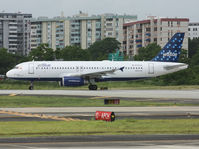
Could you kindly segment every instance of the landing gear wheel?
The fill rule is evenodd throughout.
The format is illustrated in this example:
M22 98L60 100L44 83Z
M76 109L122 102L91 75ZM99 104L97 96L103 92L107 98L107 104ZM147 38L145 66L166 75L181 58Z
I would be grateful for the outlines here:
M29 90L33 90L34 88L33 81L31 81L31 83L29 87Z
M97 90L97 85L89 85L88 89L89 87L89 90Z
M93 90L97 90L97 85L93 85Z
M33 86L29 86L29 90L33 90L34 89Z

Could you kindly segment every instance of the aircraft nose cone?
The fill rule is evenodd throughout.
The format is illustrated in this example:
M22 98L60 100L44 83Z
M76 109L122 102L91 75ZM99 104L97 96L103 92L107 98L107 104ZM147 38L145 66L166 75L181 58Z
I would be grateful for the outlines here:
M8 78L13 76L12 75L11 71L8 71L6 74L7 79Z

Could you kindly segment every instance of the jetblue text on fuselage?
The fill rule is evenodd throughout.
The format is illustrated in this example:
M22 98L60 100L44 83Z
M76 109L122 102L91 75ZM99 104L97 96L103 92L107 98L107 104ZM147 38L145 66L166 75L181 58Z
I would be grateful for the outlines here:
M42 63L43 64L39 64L38 67L50 67L51 65L50 64Z

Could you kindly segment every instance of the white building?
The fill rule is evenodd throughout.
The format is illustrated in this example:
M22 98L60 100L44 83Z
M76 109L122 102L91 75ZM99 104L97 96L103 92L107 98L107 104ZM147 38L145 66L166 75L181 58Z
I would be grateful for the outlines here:
M107 37L112 37L117 39L121 44L123 41L123 24L137 20L137 15L117 15L113 14L95 15L90 16L81 12L80 14L72 17L63 17L63 16L50 19L48 18L42 17L35 19L31 19L31 49L36 48L39 44L44 43L48 43L49 47L53 48L55 50L58 48L62 49L66 46L73 45L79 46L83 49L86 49L96 41L101 40Z
M188 29L189 19L187 18L160 18L150 17L149 19L145 20L128 23L124 24L124 31L123 52L127 55L134 55L138 54L138 51L140 47L145 47L149 44L155 42L162 47L168 42L175 33L180 32L185 32L185 35L183 45L183 49L189 50L188 49Z
M194 22L196 23L189 23L189 30L188 28L189 34L189 38L191 39L198 38L199 36L199 22Z
M14 13L0 13L0 48L6 48L8 51L10 53L22 55L28 55L28 54L30 51L30 26L30 19L32 18L32 14Z

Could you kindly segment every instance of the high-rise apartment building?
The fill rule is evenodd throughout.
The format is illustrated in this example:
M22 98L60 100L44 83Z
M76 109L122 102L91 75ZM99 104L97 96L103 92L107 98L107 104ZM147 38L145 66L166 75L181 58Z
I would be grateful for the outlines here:
M117 15L109 14L88 16L87 14L80 12L80 14L72 17L58 17L50 19L44 17L40 17L36 19L31 19L31 49L36 47L42 43L48 43L50 47L55 50L58 48L64 48L65 46L74 45L80 46L83 50L87 48L96 41L101 40L107 37L112 37L117 39L121 44L123 41L123 24L133 21L137 19L137 15Z
M151 43L155 42L162 47L165 45L176 32L185 32L185 36L182 49L183 48L187 50L188 50L188 29L189 19L187 18L161 18L149 17L149 19L145 20L128 23L124 24L124 28L123 26L124 31L123 52L127 55L134 55L138 54L138 50L140 47L144 47Z
M32 14L13 13L0 13L0 48L4 48L8 49L8 52L15 54L24 55L28 55L28 54L30 51L30 34L31 28L30 19L32 18Z
M189 37L190 39L199 38L199 22L195 22L193 23L189 23L189 30L188 28L189 33Z

